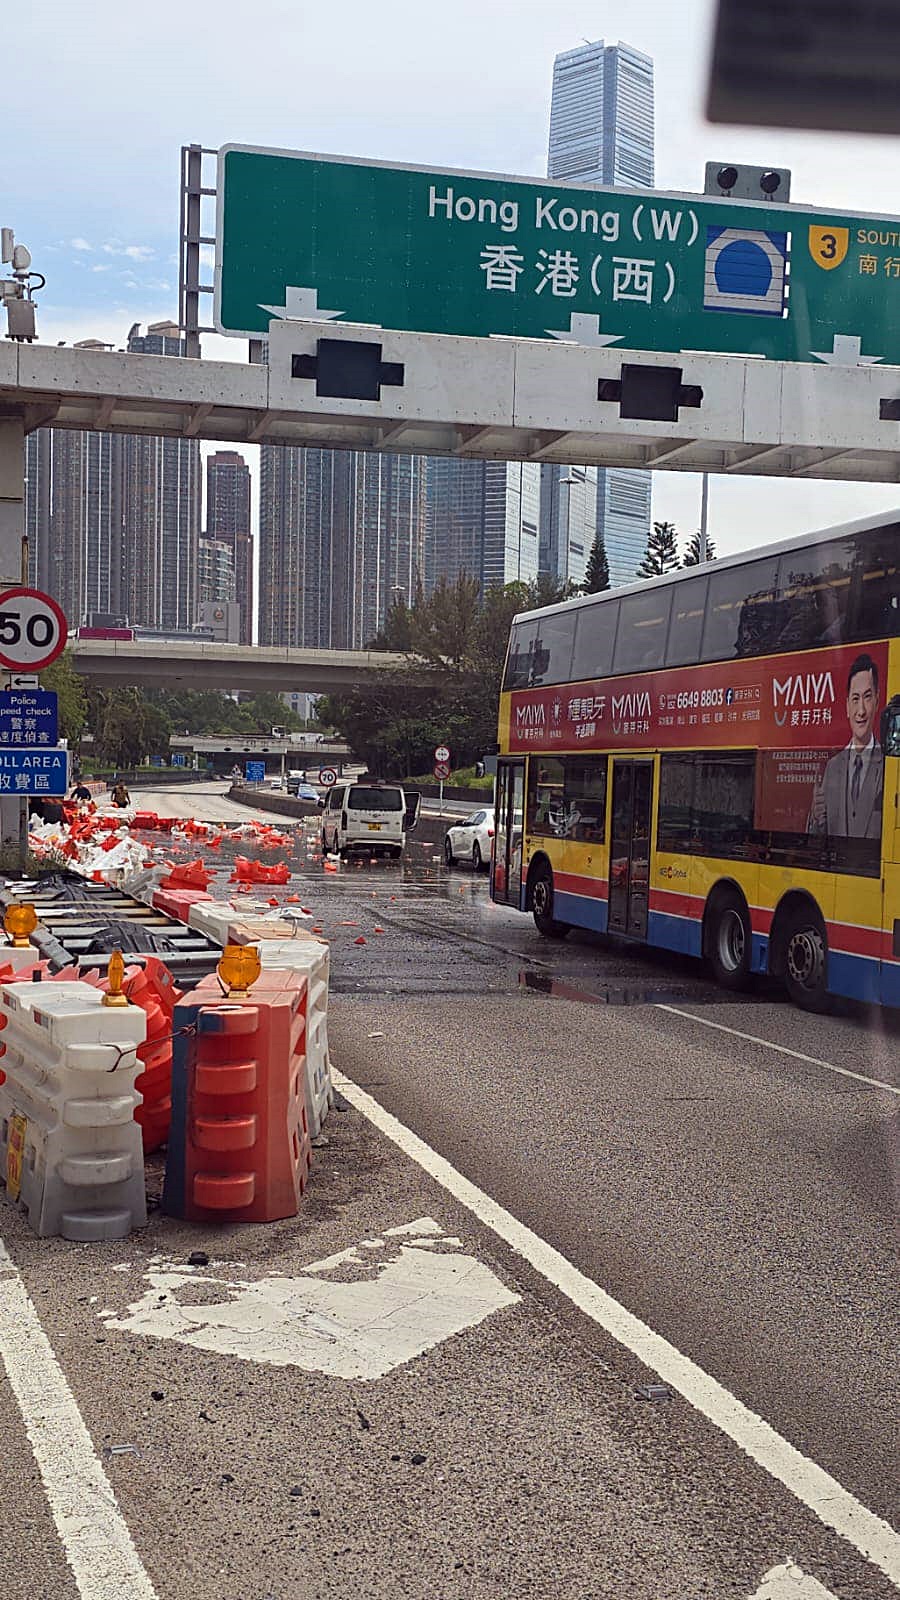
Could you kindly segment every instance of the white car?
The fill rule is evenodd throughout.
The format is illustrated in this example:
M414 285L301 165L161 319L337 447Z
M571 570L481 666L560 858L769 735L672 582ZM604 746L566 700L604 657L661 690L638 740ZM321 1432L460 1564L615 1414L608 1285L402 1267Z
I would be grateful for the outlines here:
M493 808L485 808L454 824L447 831L444 841L444 858L449 869L459 860L469 861L476 873L490 863L495 827L494 812Z

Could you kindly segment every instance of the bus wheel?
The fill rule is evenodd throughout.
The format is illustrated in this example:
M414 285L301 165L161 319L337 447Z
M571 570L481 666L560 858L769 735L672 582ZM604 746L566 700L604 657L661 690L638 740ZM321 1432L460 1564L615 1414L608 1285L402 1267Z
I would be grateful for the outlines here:
M554 901L553 879L551 869L543 864L536 869L531 882L531 904L534 923L540 933L546 938L564 939L569 931L569 925L556 920L553 915Z
M804 1010L821 1013L828 1009L829 1001L827 990L827 940L824 925L815 910L809 908L795 913L787 929L785 939L785 984L791 1000Z
M708 941L708 951L715 979L721 987L731 990L740 990L746 987L750 976L752 951L751 932L747 910L741 897L734 890L725 890L715 899L710 915L711 922Z

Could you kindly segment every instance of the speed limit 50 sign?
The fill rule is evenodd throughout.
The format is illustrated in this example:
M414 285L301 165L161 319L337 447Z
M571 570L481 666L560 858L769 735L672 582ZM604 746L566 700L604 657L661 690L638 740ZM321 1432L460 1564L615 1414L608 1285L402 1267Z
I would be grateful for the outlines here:
M41 591L27 587L16 587L4 591L0 596L0 664L13 671L23 669L38 671L50 665L63 651L67 642L68 626L64 613L54 599Z

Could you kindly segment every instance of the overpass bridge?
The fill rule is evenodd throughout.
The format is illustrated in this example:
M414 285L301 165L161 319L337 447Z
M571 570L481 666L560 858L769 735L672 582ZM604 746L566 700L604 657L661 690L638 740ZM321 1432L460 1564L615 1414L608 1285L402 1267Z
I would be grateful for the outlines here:
M70 643L76 667L103 687L130 686L219 691L332 693L372 685L407 665L405 655L388 652L306 649L228 644L209 641L120 640L73 639Z

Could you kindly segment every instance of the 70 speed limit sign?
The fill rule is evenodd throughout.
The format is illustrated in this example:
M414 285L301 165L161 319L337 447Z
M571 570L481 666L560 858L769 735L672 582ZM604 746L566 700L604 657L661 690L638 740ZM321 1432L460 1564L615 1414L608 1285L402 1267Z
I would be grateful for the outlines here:
M16 587L4 591L0 596L0 664L12 671L26 669L38 671L50 665L63 651L67 642L68 626L64 613L54 599L43 592L27 587Z

